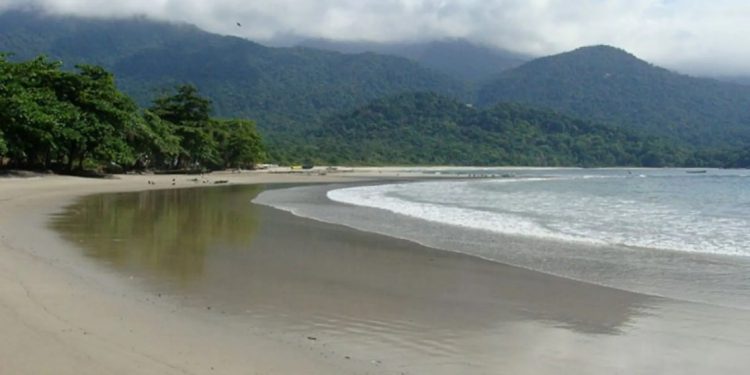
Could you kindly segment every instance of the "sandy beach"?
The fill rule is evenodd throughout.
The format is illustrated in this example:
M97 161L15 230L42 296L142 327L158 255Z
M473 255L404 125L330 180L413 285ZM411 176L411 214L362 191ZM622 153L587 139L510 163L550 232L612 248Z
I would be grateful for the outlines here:
M322 361L304 351L266 339L238 334L234 328L216 321L210 314L187 315L175 314L169 303L146 299L143 293L91 267L86 260L56 249L69 246L45 226L49 215L79 196L97 193L172 188L172 179L179 180L174 187L194 187L188 176L125 176L112 179L90 179L60 176L49 176L26 178L0 178L0 325L3 333L0 342L0 374L101 374L105 373L142 374L259 373L314 373L327 374L346 371L345 363L336 364ZM234 183L285 183L349 181L355 176L324 176L300 174L226 173L207 176L210 180L227 179Z
M198 286L183 287L149 283L125 267L108 267L82 255L79 248L48 227L49 218L80 197L93 194L207 186L187 176L125 176L112 179L85 179L72 177L0 178L0 374L316 374L448 374L659 373L689 374L746 373L750 362L746 357L750 324L746 311L680 302L597 286L433 249L402 240L304 219L265 206L252 209L259 221L250 252L239 253L227 248L223 258L207 259ZM421 178L395 169L368 169L349 173L319 174L224 173L207 175L210 180L229 180L232 185L360 182L388 178Z

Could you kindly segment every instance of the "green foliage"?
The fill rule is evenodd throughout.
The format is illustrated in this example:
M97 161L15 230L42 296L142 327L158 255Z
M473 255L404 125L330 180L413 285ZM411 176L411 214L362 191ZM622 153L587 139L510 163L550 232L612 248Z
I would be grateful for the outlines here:
M78 169L83 168L83 161L90 158L97 162L131 165L135 159L132 148L126 141L126 136L133 133L138 119L138 108L131 99L117 90L113 75L100 67L83 65L78 66L79 74L62 73L62 78L55 88L59 98L63 98L77 108L78 113L77 120L67 123L67 130L75 136L64 139L68 154L69 163L78 158Z
M178 125L185 124L205 122L210 120L211 110L211 101L201 97L198 95L198 91L193 85L182 85L177 88L177 92L173 95L163 96L155 100L151 111L164 120Z
M718 166L728 168L750 168L750 147L743 148L706 149L700 150L687 160L686 164L689 166L698 167L709 167Z
M12 64L0 56L0 123L6 141L7 155L11 159L24 160L28 163L36 163L45 151L55 151L56 146L53 141L55 137L63 135L60 119L74 116L74 108L70 105L57 101L56 93L49 83L59 79L60 75L57 64L51 63L43 59L38 59L21 64Z
M177 93L161 97L156 100L150 111L165 121L173 125L176 135L180 140L180 152L176 168L197 167L218 162L217 144L211 132L212 125L210 117L211 107L210 101L199 96L196 87L189 85L183 85L177 88Z
M77 72L62 71L61 63L49 61L43 57L19 63L10 62L0 54L0 149L1 161L15 167L52 168L70 171L88 166L110 167L116 165L118 170L133 167L177 168L199 166L251 166L263 157L260 139L252 122L236 120L219 122L210 118L210 102L199 95L193 86L180 86L176 95L163 97L156 101L152 111L141 112L132 100L117 89L113 75L99 66L80 65Z
M4 138L4 135L1 128L0 130L0 158L4 157L4 156L7 151L7 145Z
M178 161L176 167L181 168L206 166L215 168L240 167L251 167L264 158L262 142L253 122L245 120L217 120L211 119L210 114L212 110L211 102L199 95L197 89L191 85L183 85L178 87L175 94L161 97L156 100L150 112L173 127L175 134L180 139Z
M333 117L304 139L318 147L302 146L288 149L288 154L276 155L282 158L301 160L309 157L320 163L369 164L492 165L563 166L641 166L652 167L679 166L704 160L689 149L667 140L639 135L634 132L561 115L553 112L527 108L519 105L502 104L483 111L451 99L428 93L402 94L388 99L376 101L351 113Z
M133 145L136 158L136 166L142 168L153 166L171 166L180 154L180 139L176 134L175 129L175 125L163 120L159 116L147 110L143 114L142 120L136 123L137 129L133 134L130 143Z
M559 111L581 117L641 131L679 141L685 144L709 147L743 146L750 143L750 87L681 75L649 64L621 50L605 46L582 48L571 52L536 60L504 73L496 80L483 88L477 97L481 105L490 106L500 102L515 102Z
M218 142L218 148L222 162L221 168L242 168L251 167L261 161L265 158L265 150L260 140L260 136L256 129L255 123L247 120L223 120L214 122L215 136Z

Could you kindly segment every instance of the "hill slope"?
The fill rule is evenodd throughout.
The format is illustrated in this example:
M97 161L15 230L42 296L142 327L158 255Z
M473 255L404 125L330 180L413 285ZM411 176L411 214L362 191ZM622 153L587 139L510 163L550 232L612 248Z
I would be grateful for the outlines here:
M121 88L145 107L155 97L179 83L192 83L214 102L218 116L246 117L258 120L260 128L267 133L306 125L320 117L366 104L370 100L407 91L424 90L459 96L465 95L463 84L403 58L370 54L352 55L302 48L269 48L240 38L219 36L202 31L192 26L155 22L142 18L111 20L103 20L67 17L48 17L26 12L7 12L0 16L0 50L16 53L16 59L25 59L41 54L65 61L68 66L79 63L100 64L114 72Z
M420 43L385 43L336 41L320 39L305 40L298 45L302 46L351 54L370 52L404 57L417 62L425 66L446 74L458 79L472 83L480 83L494 78L504 71L516 67L529 60L528 57L492 47L477 45L462 39L436 41Z
M484 110L477 109L457 101L434 94L419 93L401 95L376 101L353 112L331 118L308 138L319 147L308 152L319 157L319 161L331 163L392 164L519 165L552 166L609 166L613 165L656 166L682 164L688 156L684 149L659 140L638 136L631 132L572 118L547 111L536 110L517 105L503 104Z
M738 145L750 143L750 87L677 74L642 61L624 51L612 47L598 46L583 48L567 53L535 60L503 73L500 78L482 88L478 96L478 104L488 106L501 102L515 102L563 111L577 116L647 131L653 134L679 139L695 145L709 146Z

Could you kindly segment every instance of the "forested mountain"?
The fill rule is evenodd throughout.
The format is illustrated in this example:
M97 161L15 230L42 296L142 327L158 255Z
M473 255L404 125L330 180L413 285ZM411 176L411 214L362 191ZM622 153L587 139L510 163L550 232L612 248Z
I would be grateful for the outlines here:
M428 93L400 95L375 101L350 113L332 118L307 138L318 147L307 151L308 156L326 163L393 164L513 165L556 166L655 166L700 164L686 148L659 139L639 136L633 132L560 115L550 111L536 110L513 104L500 104L487 109L478 109L455 100Z
M500 78L482 88L477 102L484 107L500 102L515 102L562 111L576 116L639 130L701 146L747 145L750 141L750 87L707 79L694 78L669 71L640 60L624 51L609 46L597 46L578 49L571 52L535 60L503 73Z
M17 54L14 60L28 59L40 54L65 61L67 67L80 63L99 64L114 72L119 86L142 106L179 84L188 83L196 86L213 101L216 115L257 119L260 128L267 133L306 125L323 116L364 105L370 100L417 89L464 97L465 91L461 83L404 58L371 54L352 55L304 48L270 48L240 38L220 36L202 31L192 26L156 22L144 18L109 20L43 16L33 13L13 11L0 15L0 50Z
M492 47L475 44L463 39L450 39L418 43L388 43L337 41L322 39L311 39L303 41L298 45L302 46L351 54L370 52L404 57L412 60L456 78L472 83L480 83L494 78L504 71L518 66L529 60L529 57Z
M478 75L489 74L486 53L459 41L407 49L410 59L445 63L434 70L406 58L369 53L349 54L304 48L271 48L239 38L218 36L191 26L156 22L143 18L111 20L43 16L26 12L0 13L0 50L15 53L12 61L27 60L41 53L64 61L69 72L78 63L99 64L113 73L118 86L144 108L182 84L193 84L211 101L215 116L256 119L272 161L299 162L304 159L334 163L387 164L576 165L668 165L747 166L750 162L750 87L684 76L650 65L621 50L604 46L583 48L572 52L535 60L499 74L499 78L484 86L478 95L479 110L466 104L475 101L465 84L440 72L460 67L465 75L476 62ZM13 153L9 138L9 127L0 141L0 152ZM25 152L16 152L14 159L29 159Z

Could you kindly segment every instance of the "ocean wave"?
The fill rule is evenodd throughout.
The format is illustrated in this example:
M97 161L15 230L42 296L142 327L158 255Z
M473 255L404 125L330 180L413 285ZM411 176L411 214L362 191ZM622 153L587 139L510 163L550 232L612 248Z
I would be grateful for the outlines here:
M750 222L734 217L722 217L660 201L661 195L655 195L651 201L641 196L650 196L648 191L633 194L614 191L609 194L591 194L586 190L578 191L580 184L591 184L596 182L579 180L607 179L614 176L585 176L559 178L500 179L483 181L441 181L356 187L331 190L326 194L328 198L337 202L378 209L414 218L461 227L483 230L504 234L583 243L595 245L616 245L651 249L740 256L750 256L750 236L745 232ZM563 188L557 186L552 189L537 186L552 181L567 181Z

